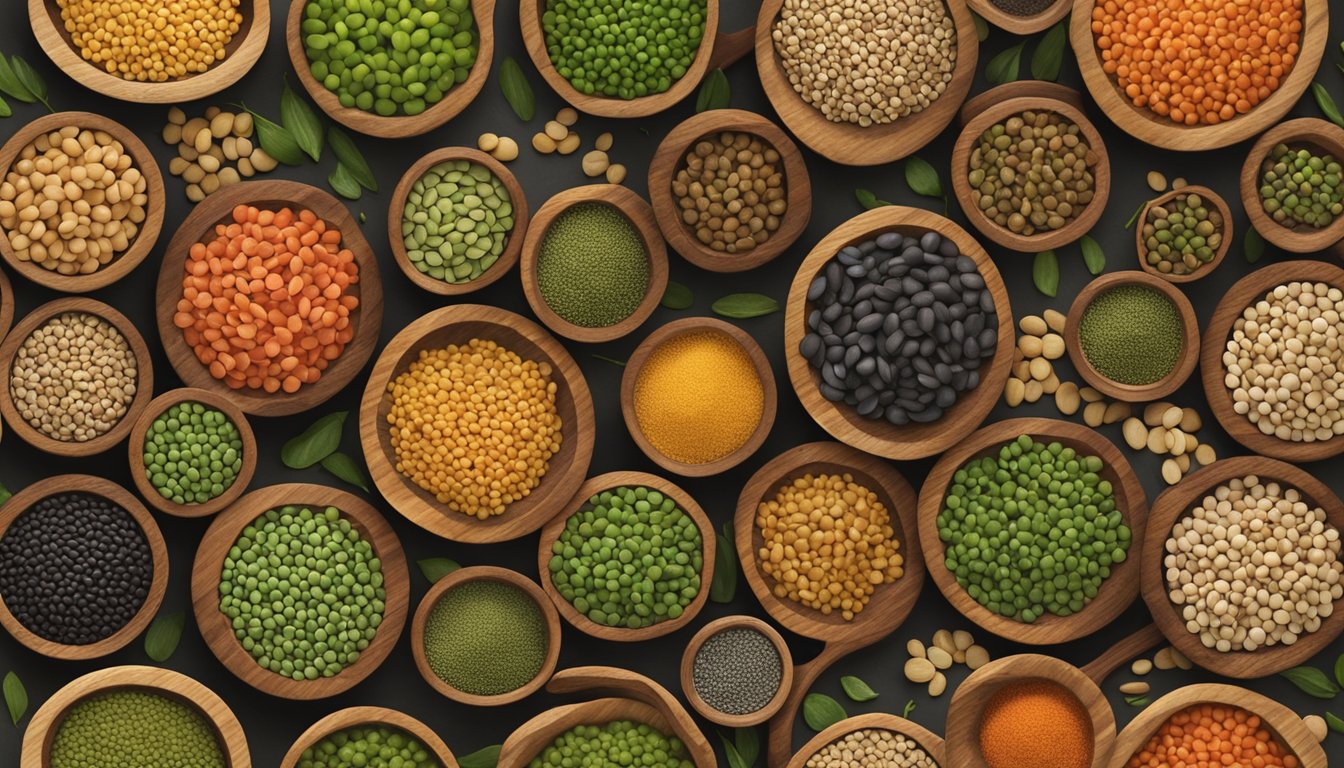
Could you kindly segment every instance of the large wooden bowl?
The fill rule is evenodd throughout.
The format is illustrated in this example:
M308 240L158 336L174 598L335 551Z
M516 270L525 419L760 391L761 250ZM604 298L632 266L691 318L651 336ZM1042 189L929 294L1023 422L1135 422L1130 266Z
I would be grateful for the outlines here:
M458 764L452 752L434 730L419 720L400 711L382 707L368 706L355 706L334 712L317 721L299 736L281 761L280 768L297 768L304 752L332 735L357 727L384 727L410 735L426 747L440 764L440 768L458 768Z
M1230 209L1223 197L1210 188L1196 185L1189 185L1179 188L1174 188L1147 203L1140 214L1135 226L1136 251L1140 268L1144 271L1172 283L1188 283L1206 276L1221 264L1231 246L1234 230ZM1210 212L1217 212L1222 218L1223 223L1219 231L1223 239L1211 260L1198 267L1195 271L1185 274L1164 273L1148 263L1146 256L1148 252L1143 233L1143 229L1153 208L1166 205L1185 195L1196 194L1202 198Z
M711 621L700 629L691 639L682 655L680 669L680 681L683 694L696 712L706 719L719 725L732 728L753 727L768 720L782 707L792 687L794 669L791 653L786 642L772 626L758 618L744 615L730 615ZM705 642L721 633L732 630L746 630L758 633L770 641L779 657L781 665L781 677L779 687L772 699L758 710L744 714L729 714L714 708L701 696L694 679L696 658Z
M969 8L991 24L1013 35L1028 36L1045 30L1067 16L1073 5L1072 0L1057 0L1040 12L1026 16L1013 14L1001 9L990 0L966 0Z
M388 502L401 514L424 529L451 540L470 543L498 542L521 537L539 529L576 492L586 473L592 456L594 439L592 398L581 370L563 346L533 322L506 310L481 305L459 304L432 311L405 327L385 346L370 375L360 404L360 439L372 479ZM562 422L562 444L559 452L550 459L548 471L538 486L526 497L513 503L504 513L484 520L450 509L398 471L387 422L391 404L387 391L388 384L409 367L422 350L465 344L475 338L493 340L525 359L549 363L557 389L556 406Z
M375 254L345 204L321 189L286 180L249 181L222 188L197 205L178 228L164 256L157 281L156 296L158 329L167 357L185 385L214 392L234 402L245 413L260 416L292 415L315 408L344 388L365 365L378 342L383 312L382 285ZM342 234L341 247L351 249L359 268L359 280L347 292L359 298L359 308L350 316L355 335L339 357L330 364L315 384L305 384L293 394L244 388L235 390L211 375L207 367L201 363L173 320L181 294L185 262L193 245L214 239L216 225L233 222L232 210L241 205L299 210L308 209Z
M394 531L374 506L352 494L325 486L297 483L268 486L245 495L213 520L198 548L192 570L191 593L196 622L207 645L226 668L244 682L265 693L285 699L300 700L320 699L342 693L362 681L379 667L396 645L407 617L409 597L409 579L404 552ZM294 680L262 667L237 639L230 621L220 610L220 577L225 557L245 528L267 511L289 505L300 505L316 508L335 507L367 543L380 561L384 578L385 604L382 621L372 641L354 663L332 676L308 680Z
M883 713L869 713L850 717L825 729L807 742L788 762L787 768L806 768L808 761L822 749L855 731L866 730L888 731L898 733L915 742L938 766L949 765L944 761L945 743L943 739L917 723L895 715Z
M1344 215L1338 216L1328 227L1316 228L1303 226L1287 227L1273 220L1265 211L1259 193L1262 162L1278 143L1286 144L1292 147L1306 147L1317 153L1323 152L1331 154L1338 162L1344 163L1344 129L1328 121L1314 118L1299 118L1278 124L1263 134L1255 143L1247 155L1240 174L1240 194L1251 225L1268 241L1288 252L1307 254L1324 250L1344 239Z
M785 321L785 354L792 385L805 409L819 425L836 439L867 452L892 459L907 460L935 455L947 449L981 424L998 401L1011 369L1016 338L1009 295L997 268L980 244L956 223L929 211L900 206L886 206L865 212L843 223L820 241L802 262L789 290ZM994 300L999 325L994 357L980 365L980 384L972 391L962 393L955 404L933 423L898 425L859 416L849 404L828 402L818 390L819 374L798 351L806 331L806 319L812 305L807 300L807 291L814 278L841 249L889 231L919 235L932 230L955 242L963 255L973 258Z

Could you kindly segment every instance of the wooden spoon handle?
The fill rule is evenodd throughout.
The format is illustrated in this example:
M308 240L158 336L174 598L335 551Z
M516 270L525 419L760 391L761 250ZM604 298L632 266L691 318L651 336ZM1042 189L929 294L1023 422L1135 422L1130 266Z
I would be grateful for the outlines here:
M754 50L755 40L755 27L751 26L731 33L717 33L708 66L711 69L720 69L728 67Z
M1082 668L1083 673L1100 686L1108 676L1127 661L1158 644L1166 641L1156 624L1149 624L1116 644L1092 662Z
M792 752L792 732L797 713L812 684L835 662L857 649L863 647L863 643L827 643L821 652L809 662L795 666L792 688L782 707L768 722L768 766L783 766L787 764Z

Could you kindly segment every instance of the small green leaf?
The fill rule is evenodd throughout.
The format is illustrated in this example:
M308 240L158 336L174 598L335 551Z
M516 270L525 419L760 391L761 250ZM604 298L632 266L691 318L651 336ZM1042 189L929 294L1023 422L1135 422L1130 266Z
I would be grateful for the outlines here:
M25 60L16 55L11 58L11 68L21 84L30 93L50 111L54 111L47 100L47 87L45 82L37 71Z
M738 293L725 296L714 302L711 306L712 311L722 316L737 319L748 319L771 314L779 310L779 302L773 298L756 293Z
M7 118L13 115L12 109L8 103L2 98L0 98L0 118Z
M729 768L749 768L748 764L745 762L732 741L728 739L726 735L721 734L722 743L724 747L725 755Z
M328 182L332 189L344 198L351 200L358 200L362 194L361 186L343 163L338 162L328 178Z
M506 57L500 65L499 73L500 87L507 102L518 118L524 122L530 122L535 115L536 106L534 95L527 78L519 64L511 57Z
M3 483L0 483L0 505L2 505L12 497L12 494Z
M1339 688L1328 678L1324 672L1315 667L1299 666L1284 671L1280 674L1295 685L1307 695L1326 700L1332 699L1339 692Z
M162 663L171 657L178 645L185 625L186 617L184 611L170 614L157 616L145 634L144 647L147 655L156 662Z
M1089 235L1084 235L1079 242L1084 262L1090 274L1099 276L1106 268L1106 257L1100 245Z
M1341 688L1344 688L1344 654L1341 654L1336 660L1333 668L1336 681Z
M1339 126L1344 128L1344 116L1341 116L1340 112L1333 99L1324 86L1317 82L1313 82L1311 89L1313 95L1318 106L1327 119Z
M1067 18L1050 28L1033 52L1031 63L1032 76L1039 80L1055 81L1059 76L1068 39Z
M501 745L493 745L457 759L460 768L493 768L497 766Z
M621 367L625 367L627 363L623 361L596 353L590 355L595 359Z
M697 98L695 111L699 113L709 110L729 108L731 96L730 84L723 70L717 68L707 73L701 85Z
M941 199L944 194L937 171L928 162L917 156L912 155L905 160L904 167L904 175L908 186L917 194L922 196Z
M757 761L760 751L760 744L758 728L752 727L744 727L735 729L735 745L738 753L742 757L748 768L752 768Z
M425 578L432 584L462 567L455 561L445 557L420 559L417 564Z
M315 162L320 160L323 146L323 137L322 122L307 101L294 92L289 86L286 77L280 99L280 108L281 124L294 138L299 147Z
M986 80L992 84L998 85L1018 80L1020 61L1026 41L1024 40L994 56L987 64L985 72Z
M1146 707L1150 702L1148 697L1140 695L1141 696L1129 696L1125 697L1125 703L1130 706L1139 708Z
M660 303L665 308L675 310L683 310L689 308L693 301L693 295L688 287L678 282L669 280Z
M917 707L916 701L910 698L905 705L902 712L902 717L906 718L908 719L910 715Z
M814 730L820 732L832 725L845 719L847 715L842 706L832 698L824 694L810 693L805 698L803 704L804 719L808 726Z
M1329 728L1337 733L1344 734L1344 720L1330 712L1326 712L1324 716L1325 719Z
M373 171L353 140L343 131L334 125L329 125L327 133L327 143L339 162L361 187L375 194L378 190L378 185Z
M871 191L861 188L855 189L855 196L861 206L869 210L880 207L893 205L892 203L877 198Z
M977 13L971 11L975 26L977 38L979 42L984 42L987 38L989 34L989 27L985 19Z
M323 458L320 463L325 470L337 478L366 492L370 491L364 471L356 461L347 454L338 451Z
M1248 263L1256 263L1263 257L1265 249L1265 242L1262 236L1254 226L1248 226L1244 236L1243 245L1243 250L1245 258Z
M842 688L847 696L852 700L856 702L865 702L877 698L878 694L864 681L856 676L847 675L841 677L840 682Z
M253 111L248 110L253 117L255 131L262 150L276 160L287 165L296 166L304 164L304 154L293 135L282 126Z
M1056 297L1060 278L1057 256L1052 249L1035 254L1032 273L1035 286L1043 294L1050 297Z
M25 688L15 672L11 671L6 674L3 683L3 692L6 704L13 724L17 725L26 712L28 705L28 696Z
M285 443L281 451L282 462L288 467L294 469L306 469L317 464L338 450L345 421L348 415L348 411L340 411L325 416L317 420L298 436Z
M1144 201L1138 207L1125 225L1125 229L1127 230L1133 227L1145 208L1147 207L1148 201Z
M36 96L29 91L19 79L9 62L4 56L0 54L0 91L13 98L26 103L32 103L36 101Z
M730 603L734 599L737 583L737 558L732 524L729 522L724 524L722 531L716 535L715 569L711 585L710 599L717 603Z

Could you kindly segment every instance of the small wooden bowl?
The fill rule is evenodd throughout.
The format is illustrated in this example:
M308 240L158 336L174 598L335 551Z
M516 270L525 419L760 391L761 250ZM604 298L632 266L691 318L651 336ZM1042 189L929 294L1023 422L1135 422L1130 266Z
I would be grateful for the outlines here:
M594 438L592 398L581 370L563 346L532 321L500 308L460 303L433 311L411 323L386 344L369 377L361 402L359 423L362 448L372 479L388 502L405 517L432 533L458 542L483 543L506 541L534 532L556 513L557 505L571 498L583 480L591 460ZM562 446L551 459L545 478L527 497L512 504L505 513L483 520L450 510L396 469L395 453L388 434L387 417L391 405L386 393L388 385L417 358L421 350L466 343L474 338L494 340L525 359L550 363L557 388L556 403L562 422Z
M1337 435L1326 441L1292 442L1265 434L1245 416L1236 413L1231 391L1225 385L1226 370L1222 358L1232 334L1232 328L1247 307L1259 301L1275 287L1295 281L1323 282L1333 287L1344 289L1344 270L1330 263L1314 260L1276 262L1271 268L1257 270L1240 279L1223 295L1205 328L1200 359L1203 387L1210 409L1228 435L1253 452L1293 463L1322 460L1344 453L1344 436Z
M248 181L222 188L195 206L174 235L161 265L156 291L158 329L168 359L186 386L209 390L230 399L246 414L261 416L286 416L310 410L334 396L359 373L377 346L383 311L382 285L375 254L345 204L324 191L308 185L285 180ZM359 282L347 292L358 297L360 305L350 319L355 328L353 339L314 384L304 384L295 394L248 389L235 390L213 376L198 359L173 320L181 294L185 262L192 245L214 239L216 225L233 222L233 209L240 205L310 211L342 233L341 246L352 251L359 268Z
M274 485L250 492L213 519L202 540L193 563L191 588L193 608L202 637L220 662L242 681L263 692L283 699L310 700L329 697L350 689L376 670L396 646L406 619L409 599L409 580L405 556L397 536L379 512L367 502L347 492L319 485L294 483ZM225 557L244 529L265 512L287 505L306 505L310 507L335 507L369 545L381 562L384 579L385 605L382 621L372 641L355 662L334 675L311 680L295 680L263 668L237 640L229 619L220 611L220 574Z
M865 730L878 730L898 733L915 742L939 766L947 765L944 760L945 744L943 739L917 723L895 715L883 713L869 713L850 717L825 729L807 742L788 762L787 768L806 768L808 761L825 747L856 731Z
M576 341L592 343L610 341L625 336L641 325L657 307L665 291L668 278L668 263L666 250L653 210L647 202L624 186L613 184L594 184L567 189L553 196L542 205L529 227L523 242L520 267L523 289L529 305L544 325L557 334ZM537 271L541 248L552 224L565 212L574 206L589 203L603 204L613 208L623 216L639 235L647 256L648 270L648 284L642 301L631 315L613 325L601 327L586 327L573 324L552 310L542 293L538 281Z
M41 136L68 126L105 132L122 145L145 180L147 201L145 218L128 247L108 263L89 275L64 275L31 262L20 260L12 245L7 231L0 229L0 257L20 275L41 286L66 293L85 293L111 285L132 272L153 249L162 228L166 205L166 196L163 179L154 156L134 132L111 119L94 113L74 111L45 115L27 124L16 132L0 149L0 174L7 176L23 150ZM46 3L55 8L55 0L29 0L31 6ZM50 53L69 50L63 46L45 48ZM65 67L67 74L74 71Z
M683 694L696 712L712 722L727 727L753 727L768 720L782 707L792 687L793 677L793 664L790 650L780 634L769 624L757 618L743 615L733 615L719 618L702 627L692 638L683 653L680 669L680 677ZM779 656L782 672L779 688L773 698L759 710L746 714L734 715L723 712L708 704L700 695L694 680L694 669L696 657L704 643L712 637L727 630L743 629L757 632L770 640Z
M502 278L518 260L529 221L529 211L524 190L514 175L500 162L484 152L466 147L445 147L430 152L419 159L403 175L392 196L387 223L389 242L395 261L405 275L418 286L433 293L446 296L463 295L483 288ZM452 283L433 277L418 270L409 260L404 238L401 234L406 201L413 186L431 169L444 162L463 160L485 167L500 181L508 193L514 216L514 225L508 236L504 251L493 265L474 280L461 283Z
M0 539L13 523L36 504L52 496L64 493L85 493L101 497L122 507L140 527L150 550L153 564L153 573L148 593L137 613L117 632L95 643L84 645L67 645L46 639L32 632L15 617L0 597L0 626L27 648L46 657L63 660L81 661L105 657L123 648L139 636L156 616L166 591L169 574L169 554L162 534L155 520L134 495L112 481L88 475L71 474L48 477L24 488L0 508Z
M1123 453L1106 438L1087 427L1058 419L1028 417L999 421L974 432L940 458L929 474L919 496L919 536L928 570L944 596L964 616L990 632L1018 643L1035 645L1056 644L1078 639L1104 628L1124 612L1139 593L1139 559L1147 517L1147 498L1136 474ZM1066 617L1047 615L1027 624L989 611L969 595L945 565L945 547L938 533L937 521L954 474L972 459L996 455L1000 447L1022 435L1029 435L1044 443L1057 442L1084 455L1098 455L1105 463L1101 476L1112 483L1117 508L1133 534L1126 560L1114 567L1094 598L1080 611Z
M1122 92L1116 80L1103 71L1092 28L1092 16L1096 0L1077 0L1073 6L1070 24L1070 40L1084 81L1094 99L1109 119L1124 131L1146 143L1167 149L1186 151L1204 151L1228 146L1252 137L1279 121L1297 102L1314 78L1324 53L1329 35L1329 0L1304 0L1300 51L1292 69L1274 93L1249 112L1215 125L1184 126L1133 104Z
M153 363L147 347L135 325L117 310L96 300L79 297L67 297L44 304L25 316L0 343L0 369L8 380L21 345L37 330L52 318L67 312L84 313L98 317L113 326L123 335L137 362L136 393L120 421L108 431L91 440L80 442L61 441L49 436L30 425L19 413L9 384L0 386L0 413L13 432L30 445L46 453L64 457L83 457L98 454L117 444L129 434L134 423L153 397Z
M1338 216L1328 227L1316 228L1301 226L1289 227L1276 222L1265 211L1259 192L1261 164L1277 144L1286 144L1332 154L1339 162L1344 163L1344 129L1328 121L1314 118L1300 118L1280 123L1264 133L1251 148L1242 167L1240 178L1240 191L1243 204L1253 227L1268 241L1288 252L1306 254L1324 250L1344 240L1344 215Z
M652 461L668 471L687 477L703 477L721 473L739 464L754 453L762 444L773 426L777 405L776 383L769 362L761 348L751 336L736 326L715 318L703 317L690 317L677 320L662 326L649 335L635 350L627 362L621 383L621 409L628 432L644 454ZM653 446L640 428L635 407L635 388L641 372L650 355L666 341L684 334L705 331L722 333L736 341L754 364L763 389L764 401L760 422L745 443L732 453L710 462L699 464L681 462L666 455Z
M12 284L4 271L0 269L0 343L4 340L12 324L14 313L16 295L12 289Z
M1222 676L1242 679L1264 677L1304 663L1329 646L1344 630L1344 612L1336 611L1323 620L1317 632L1301 635L1294 644L1262 647L1253 652L1241 651L1221 652L1205 647L1198 636L1190 633L1178 607L1170 601L1165 575L1166 544L1176 523L1219 486L1231 480L1253 475L1266 482L1277 482L1285 489L1297 489L1305 503L1323 510L1330 525L1344 530L1344 502L1321 481L1294 465L1260 456L1240 456L1217 461L1186 477L1157 497L1150 513L1139 559L1143 564L1141 582L1142 595L1158 627L1178 650L1197 665Z
M863 213L843 223L820 241L802 262L789 290L785 322L785 354L792 385L805 409L822 428L841 442L886 458L905 460L933 456L947 449L982 423L998 401L1012 365L1016 339L1009 294L993 261L977 241L956 223L929 211L900 206L885 206ZM997 345L993 359L981 364L981 381L975 390L962 393L957 402L934 423L898 425L859 416L849 405L827 401L818 390L819 375L797 350L807 331L806 318L812 306L806 297L809 285L842 248L862 242L888 231L921 234L930 230L954 241L962 253L974 260L994 300L998 321Z
M280 764L280 768L296 768L305 751L315 746L328 737L355 727L384 727L406 733L420 742L444 768L458 768L459 765L450 749L430 726L407 714L389 708L370 706L355 706L334 712L320 719L301 734L286 754Z
M139 691L169 698L194 709L209 725L218 742L225 768L251 768L251 760L245 735L241 725L228 705L214 692L194 679L172 670L155 667L130 665L100 669L77 678L60 689L37 710L24 733L19 768L51 768L50 752L55 738L70 708L86 699L115 691Z
M948 0L946 5L956 29L957 55L952 79L941 96L923 111L886 124L863 127L853 123L832 122L795 92L774 46L772 35L774 24L782 9L783 0L765 0L761 5L756 26L756 62L764 91L784 124L803 144L836 163L857 166L882 165L905 157L917 151L940 134L956 114L970 89L977 67L979 41L972 15L963 0Z
M1136 223L1135 229L1136 251L1140 267L1143 271L1172 283L1186 283L1195 281L1209 274L1220 265L1230 248L1234 231L1230 208L1222 197L1211 188L1195 185L1188 185L1181 188L1175 188L1146 203ZM1147 250L1143 234L1143 228L1153 208L1173 201L1177 198L1189 194L1197 194L1206 202L1206 206L1220 215L1224 221L1220 230L1222 241L1212 260L1202 265L1192 272L1184 274L1163 273L1148 263L1146 258Z
M755 113L734 109L715 109L694 115L673 128L659 145L650 164L648 186L654 212L663 235L676 251L693 264L708 271L728 273L750 270L769 262L785 251L801 236L811 217L812 197L810 177L798 147L778 125ZM747 133L762 139L780 154L779 167L783 175L788 207L777 230L763 243L746 252L732 254L715 250L701 243L681 219L679 206L672 193L673 178L686 166L686 157L701 139L726 131Z
M285 36L289 58L301 84L319 108L335 121L357 132L381 138L407 138L424 134L448 122L468 107L480 92L490 72L494 49L494 35L493 24L495 0L470 0L473 18L478 32L478 53L466 80L457 84L440 100L418 115L381 116L371 111L343 106L338 97L313 77L304 46L301 28L306 0L292 0L286 20Z
M193 518L211 515L227 507L245 491L255 473L258 457L255 437L245 414L230 400L210 391L192 388L173 389L152 400L133 425L128 443L128 461L132 478L139 492L154 509L176 517ZM241 456L242 466L231 485L219 496L201 504L179 504L162 496L155 487L148 476L144 462L144 449L145 438L154 421L169 409L182 403L198 403L221 412L235 425L242 443Z
M1125 270L1107 274L1092 280L1076 296L1068 311L1064 336L1069 358L1087 383L1104 394L1128 402L1145 402L1157 400L1174 392L1188 379L1199 361L1200 341L1198 322L1189 299L1168 280L1141 270ZM1084 353L1080 339L1080 325L1085 312L1092 301L1106 291L1122 285L1142 285L1163 294L1175 307L1180 317L1183 338L1181 351L1173 368L1166 376L1150 384L1132 385L1115 381L1105 376L1093 366Z
M990 0L966 0L969 7L989 23L1013 35L1024 36L1032 35L1045 30L1067 16L1073 4L1067 0L1054 0L1053 4L1038 13L1026 16L1013 14L1001 9Z
M40 47L60 70L91 90L108 97L136 103L179 104L204 98L231 86L251 70L265 48L270 30L270 3L266 0L244 0L238 6L243 19L240 28L225 48L225 58L204 72L161 82L144 82L127 80L85 60L75 47L61 17L61 10L56 0L27 0L30 23Z
M630 471L615 471L589 478L577 490L570 501L542 529L537 552L537 559L541 585L550 601L568 623L591 637L618 642L640 642L669 634L688 624L696 617L707 601L714 572L717 540L713 524L698 503L685 491L673 483L655 475ZM559 593L552 580L549 567L553 545L559 538L569 518L587 504L592 497L621 486L650 488L673 500L696 524L702 538L701 588L694 600L684 608L681 616L638 629L599 625L580 612Z
M539 690L551 676L557 663L561 644L561 630L559 616L552 601L534 581L513 570L490 566L480 566L459 569L435 583L419 604L412 621L411 638L412 652L417 669L430 687L448 699L471 706L498 706L522 700ZM504 694L486 696L468 693L454 687L438 676L431 667L425 649L425 632L430 613L447 592L470 581L491 581L511 586L527 594L537 606L545 620L548 643L547 655L537 675L525 685Z

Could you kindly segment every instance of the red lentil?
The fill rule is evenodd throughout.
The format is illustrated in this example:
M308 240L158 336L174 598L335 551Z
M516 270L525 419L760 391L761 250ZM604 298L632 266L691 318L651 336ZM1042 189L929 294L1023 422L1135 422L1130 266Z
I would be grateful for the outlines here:
M1185 709L1171 716L1141 750L1129 759L1126 768L1203 768L1215 766L1240 766L1246 768L1298 768L1301 764L1297 757L1289 752L1262 723L1259 717L1239 707L1225 705L1199 704Z

